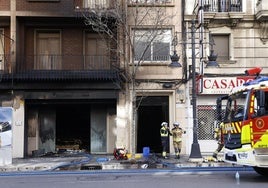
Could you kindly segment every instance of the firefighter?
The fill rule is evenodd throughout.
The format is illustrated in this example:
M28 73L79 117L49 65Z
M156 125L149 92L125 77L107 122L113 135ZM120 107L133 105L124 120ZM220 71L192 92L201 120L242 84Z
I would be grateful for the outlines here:
M169 135L171 135L171 133L168 127L168 123L166 122L162 122L161 125L160 133L162 146L162 157L166 159L167 157L167 151L169 144Z
M212 157L217 160L217 156L220 151L222 150L224 145L222 137L222 131L223 123L221 123L219 127L220 128L215 128L214 133L214 137L217 141L218 146L217 147L217 148L213 153Z
M180 154L182 146L182 134L183 134L187 133L181 128L179 123L178 122L174 122L173 124L174 128L171 131L171 133L173 137L173 144L175 152L175 155L178 160L180 158Z

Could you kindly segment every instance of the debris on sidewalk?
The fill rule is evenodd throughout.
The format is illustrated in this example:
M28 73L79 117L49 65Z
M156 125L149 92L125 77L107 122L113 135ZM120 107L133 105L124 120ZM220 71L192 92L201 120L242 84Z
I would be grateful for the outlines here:
M105 170L128 169L175 169L203 167L233 167L231 164L225 163L220 159L215 160L210 157L210 155L204 156L204 161L200 163L194 163L189 161L189 155L181 155L181 159L177 159L175 156L171 155L166 159L163 159L160 154L151 153L148 157L144 157L140 153L140 158L136 158L134 154L131 158L124 158L120 160L116 159L113 155L97 154L93 155L83 152L69 152L65 151L64 153L51 155L47 155L40 157L31 158L23 159L14 159L12 165L0 166L0 172L21 171L42 171L79 170Z

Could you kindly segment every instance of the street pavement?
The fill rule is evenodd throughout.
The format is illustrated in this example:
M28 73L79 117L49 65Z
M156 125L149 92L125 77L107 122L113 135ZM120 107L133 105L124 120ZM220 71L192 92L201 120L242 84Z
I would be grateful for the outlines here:
M38 171L51 171L70 170L74 171L81 170L105 170L128 169L175 169L179 168L204 167L234 167L236 166L222 161L223 160L213 160L210 154L204 154L200 160L200 158L195 160L189 159L189 155L181 155L180 159L175 158L175 156L170 156L166 159L161 158L161 156L156 154L151 154L147 157L143 157L142 154L137 154L127 159L119 160L115 159L113 155L93 155L81 152L77 153L68 153L58 155L54 154L42 156L31 158L27 158L13 159L11 164L0 166L0 172L15 172Z

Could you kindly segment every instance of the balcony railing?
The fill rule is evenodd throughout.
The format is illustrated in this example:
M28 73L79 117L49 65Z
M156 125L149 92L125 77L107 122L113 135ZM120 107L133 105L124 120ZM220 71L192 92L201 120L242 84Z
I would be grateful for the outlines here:
M207 12L242 12L242 0L204 0L204 11Z
M128 0L128 4L130 5L135 4L147 4L145 5L155 4L153 5L157 4L162 5L160 4L165 5L173 4L173 1L175 0Z
M12 70L11 67L9 55L5 55L5 62L2 61L1 72L2 75L6 75L6 78L11 78L11 77L7 75L12 75L12 78L18 78L29 79L65 79L63 78L72 79L82 79L80 78L90 79L96 77L104 79L110 78L110 73L115 72L119 66L119 64L116 58L112 59L108 56L98 56L76 55L37 55L21 56L17 56L16 64Z
M78 10L78 9L82 10L85 9L83 10L90 9L99 10L112 9L116 7L116 0L74 0L74 4L76 9Z
M153 55L155 56L150 57L152 56L145 56L143 57L135 56L134 60L136 61L140 61L155 62L161 62L170 61L170 55L160 55L162 56L158 55L159 56Z
M111 64L115 62L110 59L109 56L99 55L92 56L86 55L30 55L32 56L28 56L18 57L19 64L18 62L17 67L18 67L17 71L34 70L98 70L103 69L107 70L111 69Z

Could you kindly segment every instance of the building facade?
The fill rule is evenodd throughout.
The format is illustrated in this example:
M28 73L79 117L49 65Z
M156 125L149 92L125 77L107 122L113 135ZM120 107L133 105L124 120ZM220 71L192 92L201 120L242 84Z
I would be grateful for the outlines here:
M85 23L84 13L92 17L91 11L99 13L104 10L107 15L104 19L113 25L114 17L107 11L115 9L111 1L103 2L94 1L52 0L42 1L28 0L18 1L14 0L8 1L2 0L0 4L1 20L1 54L1 107L12 107L13 111L12 126L12 154L14 158L54 152L61 149L72 149L89 151L93 153L102 153L113 152L116 136L114 132L115 120L119 97L123 84L123 71L121 70L120 59L116 52L117 45L106 36L101 36L89 25ZM115 31L118 29L114 26L110 29Z
M217 145L213 138L213 130L217 125L215 105L217 97L228 92L234 86L240 84L247 79L243 74L245 69L257 66L262 67L265 75L268 70L265 62L267 58L267 18L268 2L263 1L227 0L218 1L214 0L184 0L180 1L170 0L147 1L143 0L120 0L116 1L100 0L31 0L11 1L0 0L0 53L1 71L0 94L1 108L12 108L12 158L19 158L58 151L64 149L84 150L90 153L112 153L115 147L123 147L132 153L142 153L144 147L150 147L151 152L161 153L161 145L159 133L161 122L167 121L172 129L172 122L179 122L186 132L183 138L182 153L190 154L193 137L193 126L192 87L192 61L196 62L196 74L201 75L197 81L198 85L197 109L198 136L201 152L213 152ZM211 53L217 54L218 68L207 67ZM179 56L182 67L170 68L171 58L174 54ZM175 151L170 143L170 154Z
M216 119L216 102L217 97L227 94L232 88L240 85L252 78L245 76L245 70L255 67L260 67L263 69L261 74L267 75L267 49L267 14L268 2L259 0L252 0L248 1L242 0L210 0L194 1L188 0L186 4L186 18L189 28L191 24L191 20L197 18L197 27L201 19L203 19L203 36L199 34L201 28L197 28L196 37L204 41L202 47L203 53L199 51L197 58L197 71L203 75L199 82L198 105L197 111L198 115L198 126L199 142L201 151L210 152L215 148L215 143L211 134L218 123ZM212 54L217 56L218 67L213 67L209 66L210 57ZM201 18L197 8L202 6L203 14L203 18ZM197 48L201 46L197 43Z

